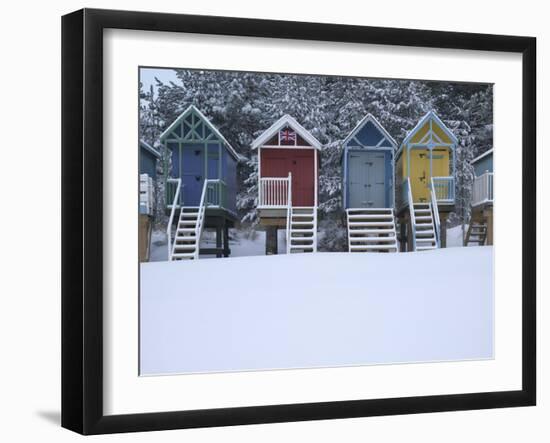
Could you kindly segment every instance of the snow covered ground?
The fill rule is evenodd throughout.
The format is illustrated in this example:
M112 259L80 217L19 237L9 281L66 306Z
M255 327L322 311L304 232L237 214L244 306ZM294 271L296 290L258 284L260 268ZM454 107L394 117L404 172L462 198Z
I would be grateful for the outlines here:
M230 257L256 256L265 255L265 231L255 231L253 235L234 229L230 229L229 238L229 243L231 251ZM151 248L150 261L154 262L167 260L167 241L166 234L161 231L153 231L151 242ZM208 230L203 232L201 239L201 248L210 248L215 247L215 232ZM284 253L286 249L286 230L278 230L278 248L280 253ZM201 258L215 258L215 256L201 256Z
M444 249L417 253L375 254L326 253L247 257L179 262L141 263L140 324L141 373L145 375L196 372L209 372L333 366L493 358L493 317L492 246Z

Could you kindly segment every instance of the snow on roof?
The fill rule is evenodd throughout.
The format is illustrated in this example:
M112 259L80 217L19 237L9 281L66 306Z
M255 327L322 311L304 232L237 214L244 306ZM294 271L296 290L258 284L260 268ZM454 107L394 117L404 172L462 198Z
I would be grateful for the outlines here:
M395 150L397 148L397 143L376 118L372 114L368 113L366 116L361 119L355 127L345 139L343 143L344 145L353 138L366 123L370 121L372 123L377 127L386 139L390 141Z
M276 133L285 126L289 126L312 146L318 149L321 149L321 143L308 131L291 116L287 114L279 119L252 142L251 148L255 149L262 145L272 137Z
M155 157L160 158L161 156L160 152L158 151L149 144L143 140L141 138L140 140L140 146L144 148L144 149L148 151L155 156Z
M239 155L223 135L219 131L201 111L194 105L190 105L187 109L183 111L165 131L160 135L160 140L164 139L167 135L175 129L175 128L189 113L194 112L203 120L211 131L225 144L229 151L233 156L237 160L242 160L243 157Z
M443 122L437 115L433 110L431 110L423 116L417 124L410 130L405 138L401 144L404 145L409 142L409 140L415 133L419 129L431 118L435 120L436 122L441 128L450 138L452 140L456 143L458 143L456 136L451 132Z
M493 148L490 149L472 160L470 162L472 165L476 163L480 160L493 153Z

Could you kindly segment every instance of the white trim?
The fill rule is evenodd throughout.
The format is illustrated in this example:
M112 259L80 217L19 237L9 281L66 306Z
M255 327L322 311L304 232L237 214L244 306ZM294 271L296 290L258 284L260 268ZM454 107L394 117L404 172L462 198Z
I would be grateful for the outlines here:
M241 161L243 157L239 155L227 140L221 133L200 110L194 105L190 105L187 109L182 112L163 132L159 138L163 142L167 135L172 132L175 128L190 112L195 111L199 116L215 134L226 146L228 150L237 161Z
M155 157L160 158L161 156L160 152L158 151L146 142L145 141L140 139L139 142L140 148L142 147L149 152L155 156Z
M318 205L318 153L316 149L314 152L314 204L314 208L317 209Z
M367 146L363 147L357 146L351 146L346 149L346 150L351 152L351 151L355 152L374 151L372 152L383 151L391 151L395 152L396 151L392 148L388 147L379 147Z
M454 144L459 143L456 137L443 122L437 115L433 110L431 110L423 116L415 126L409 131L407 135L403 141L401 146L408 144L410 139L429 119L433 119L449 137Z
M494 148L492 148L477 157L470 161L471 166L472 165L476 163L480 160L489 155L492 155L493 151Z
M312 146L290 145L262 145L258 147L258 149L262 148L269 149L298 149L302 150L309 149L316 149L316 148Z
M369 113L365 116L364 116L354 128L344 140L342 145L346 145L360 130L368 121L372 122L380 131L384 137L380 141L376 147L377 148L385 137L392 144L395 150L399 147L395 140L387 131L382 125L372 114Z
M259 188L259 184L261 177L262 179L261 170L261 164L262 160L261 155L261 147L260 149L259 147L257 156L258 154L257 160L258 164L258 168L257 172L258 176L258 190Z
M287 114L282 117L273 124L251 143L251 149L256 149L267 141L276 133L285 126L290 126L295 131L313 147L321 150L321 143L293 118ZM286 147L303 149L305 147L295 146L286 146Z
M391 166L392 168L392 178L390 186L391 192L391 200L392 207L395 213L396 205L396 201L395 197L396 191L396 181L395 162L396 164L395 156L395 152L392 152Z

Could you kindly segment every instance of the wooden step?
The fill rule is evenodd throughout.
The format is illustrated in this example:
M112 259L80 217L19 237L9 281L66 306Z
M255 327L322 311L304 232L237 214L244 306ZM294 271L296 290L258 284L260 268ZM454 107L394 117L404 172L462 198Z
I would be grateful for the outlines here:
M350 221L359 220L381 220L388 221L393 220L393 216L391 215L382 215L370 214L367 214L363 215L349 215L348 218Z
M416 232L424 232L427 230L432 230L434 229L434 225L431 223L429 224L424 224L416 225Z
M194 236L186 236L184 237L176 237L175 241L176 243L187 242L186 244L188 244L191 242L196 243L196 237Z
M363 212L372 213L376 213L393 214L393 209L389 208L351 208L346 210L347 213L358 213Z
M392 221L382 221L374 222L370 221L372 222L351 222L349 223L349 227L356 227L375 226L394 226L394 222Z
M290 239L290 243L293 244L302 244L307 243L312 244L314 238L312 237L291 237Z
M397 245L393 244L395 245L350 245L350 250L366 250L385 249L395 249Z
M177 233L193 233L197 230L194 228L178 228L177 231Z
M371 239L367 240L365 239L361 239L353 240L350 244L351 247L355 246L374 245L382 245L380 246L389 245L395 245L397 244L395 239L389 239L379 238L377 239Z
M174 254L183 253L194 253L196 249L196 248L194 245L189 247L182 246L180 245L176 245L175 249L174 247L173 255L174 257Z
M195 254L193 253L173 253L172 256L173 259L191 259L195 258Z
M358 235L367 234L395 234L395 230L393 229L357 229L355 230L349 230L350 235L351 234L360 234Z
M424 246L428 244L428 245L432 245L436 246L437 245L435 237L429 238L431 237L426 237L422 238L415 238L415 241L417 245L421 245Z

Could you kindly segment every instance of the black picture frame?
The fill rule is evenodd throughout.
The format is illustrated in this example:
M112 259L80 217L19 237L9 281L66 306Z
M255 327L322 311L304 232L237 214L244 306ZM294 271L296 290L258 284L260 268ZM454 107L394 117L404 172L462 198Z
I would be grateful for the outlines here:
M95 434L294 421L493 408L536 405L536 38L523 37L310 23L141 12L83 9L64 16L62 20L62 426L83 434ZM103 88L103 31L108 28L310 40L418 47L512 52L522 54L523 77L522 120L523 203L522 312L522 390L460 394L264 406L106 416L103 411L103 304L102 295L103 273L103 200L102 100Z

